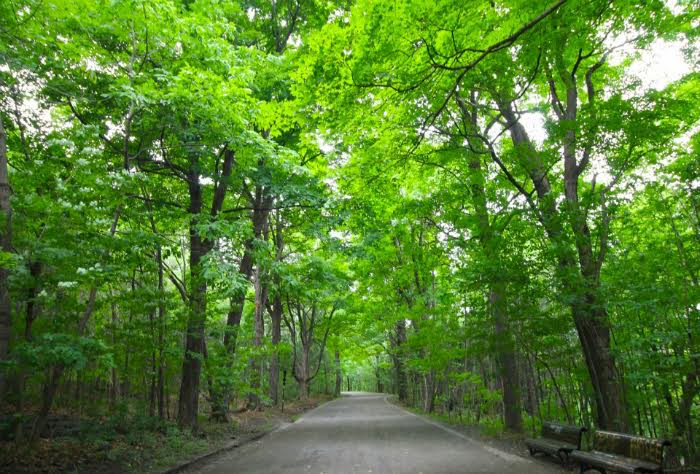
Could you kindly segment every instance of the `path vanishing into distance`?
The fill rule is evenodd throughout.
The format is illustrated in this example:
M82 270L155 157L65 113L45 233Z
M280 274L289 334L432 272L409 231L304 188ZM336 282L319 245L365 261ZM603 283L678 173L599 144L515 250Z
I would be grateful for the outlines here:
M255 442L231 451L193 472L204 474L255 473L265 474L294 473L338 474L343 473L421 473L426 474L449 473L528 473L561 472L546 463L528 459L487 446L428 419L413 414L388 402L385 395L380 394L349 392L342 397L327 403L308 413L300 419Z

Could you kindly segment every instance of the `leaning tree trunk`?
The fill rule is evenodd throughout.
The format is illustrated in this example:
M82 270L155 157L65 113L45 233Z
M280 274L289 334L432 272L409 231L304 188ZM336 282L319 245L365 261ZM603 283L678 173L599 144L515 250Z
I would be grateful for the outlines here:
M568 139L565 148L565 192L569 218L574 236L574 243L568 241L563 225L565 218L558 210L547 174L547 169L523 126L516 117L511 102L501 103L497 104L507 122L512 141L519 153L521 163L528 173L537 193L540 219L549 240L557 249L557 259L561 292L568 300L594 392L598 425L603 429L626 431L628 426L623 384L618 372L611 348L609 317L599 294L600 286L598 274L602 265L605 244L601 242L601 253L595 262L592 257L592 243L590 233L578 208L577 181L581 168L575 164L575 154L568 148L572 142ZM575 97L568 102L570 107L575 106Z
M0 118L0 250L7 253L12 251L12 212L10 200L11 190L9 182L7 151L7 136L1 115ZM11 334L11 302L9 288L9 268L0 267L0 362L5 361L9 355L9 346ZM0 398L4 397L6 386L6 378L4 372L0 371Z
M253 228L253 238L246 240L244 247L244 252L239 267L239 274L247 280L251 278L254 264L253 257L255 239L259 239L263 234L272 203L272 198L263 198L263 189L259 185L256 189L256 195L252 203L253 209L251 216ZM227 320L227 329L224 338L224 345L229 353L235 352L236 333L240 322L245 303L246 291L243 290L238 292L231 298L230 309Z

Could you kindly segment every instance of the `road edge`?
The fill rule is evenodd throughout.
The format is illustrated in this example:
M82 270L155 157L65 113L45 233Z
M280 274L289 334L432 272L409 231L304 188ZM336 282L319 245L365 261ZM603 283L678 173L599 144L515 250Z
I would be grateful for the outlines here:
M209 452L161 471L158 471L158 474L177 474L200 464L204 464L211 460L215 457L228 451L245 446L271 434L278 431L282 431L295 424L302 422L307 415L338 399L338 398L328 400L305 412L298 418L292 422L288 423L281 423L273 428L255 434L245 439L232 441L224 445Z
M428 418L422 415L417 414L407 410L401 406L389 400L390 396L384 396L384 402L388 405L394 407L407 414L415 417L450 434L477 446L494 455L508 462L523 462L529 464L535 464L530 459L506 452L488 445L468 436L441 423Z

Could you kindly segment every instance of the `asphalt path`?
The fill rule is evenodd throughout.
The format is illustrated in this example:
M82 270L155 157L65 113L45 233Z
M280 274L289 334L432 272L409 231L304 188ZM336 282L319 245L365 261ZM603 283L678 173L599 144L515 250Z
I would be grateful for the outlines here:
M311 473L320 474L363 473L421 473L426 474L449 473L528 473L562 472L543 462L529 459L501 451L471 439L460 433L426 418L411 413L388 402L385 395L350 392L309 412L294 423L285 426L257 441L230 451L194 472L204 474L242 474Z

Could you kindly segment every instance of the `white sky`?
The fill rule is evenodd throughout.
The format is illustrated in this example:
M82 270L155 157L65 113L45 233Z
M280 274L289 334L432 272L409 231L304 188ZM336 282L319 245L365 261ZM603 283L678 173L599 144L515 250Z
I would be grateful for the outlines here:
M660 91L671 83L680 79L691 71L691 67L684 58L682 51L684 43L679 41L670 42L663 40L656 40L648 49L638 51L640 58L633 62L627 70L627 74L630 78L640 80L643 90L655 89ZM541 145L547 136L544 128L544 119L541 114L529 113L522 116L520 120L528 131L532 139ZM634 48L628 47L614 52L610 58L610 63L614 65L619 64L628 55L634 52Z

